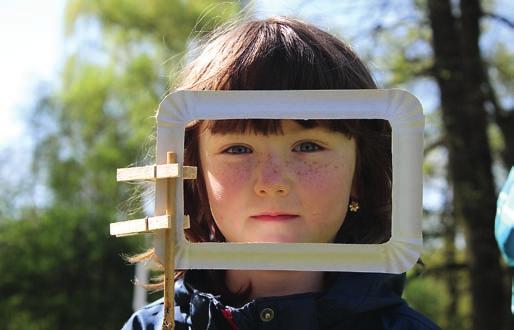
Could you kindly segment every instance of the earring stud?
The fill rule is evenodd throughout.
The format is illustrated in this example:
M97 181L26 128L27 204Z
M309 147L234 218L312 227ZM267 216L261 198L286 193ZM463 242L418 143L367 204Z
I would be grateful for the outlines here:
M358 211L360 206L358 202L356 201L351 201L349 204L349 210L352 212L356 212Z

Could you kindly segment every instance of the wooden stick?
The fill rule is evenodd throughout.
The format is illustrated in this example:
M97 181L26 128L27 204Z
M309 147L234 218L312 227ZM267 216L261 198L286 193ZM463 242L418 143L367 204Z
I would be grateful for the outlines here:
M174 178L166 179L167 190L166 207L166 213L171 219L169 229L164 230L165 240L164 278L164 316L162 329L165 330L174 329L175 325L174 320L174 273L175 267L174 263L175 259L175 201L176 197L175 180ZM167 154L167 164L176 163L176 154L169 152Z

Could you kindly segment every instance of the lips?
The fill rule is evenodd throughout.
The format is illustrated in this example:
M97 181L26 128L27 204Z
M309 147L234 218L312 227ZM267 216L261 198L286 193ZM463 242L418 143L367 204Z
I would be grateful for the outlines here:
M264 212L266 213L261 213L251 216L252 219L263 221L282 221L291 220L295 219L299 217L297 214L293 214L276 212Z

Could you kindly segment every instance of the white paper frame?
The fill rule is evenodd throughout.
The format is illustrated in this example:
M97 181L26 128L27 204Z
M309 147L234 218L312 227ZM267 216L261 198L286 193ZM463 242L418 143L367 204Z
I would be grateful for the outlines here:
M184 149L184 134L186 123L196 119L233 119L237 118L274 119L384 119L389 121L392 127L392 156L393 176L392 199L392 237L388 242L381 244L262 243L191 243L185 239L183 228L183 182L181 178L176 180L176 246L175 269L246 269L375 272L400 273L406 271L417 261L422 249L421 221L422 217L422 174L424 118L421 105L415 97L406 91L392 89L388 90L311 90L293 91L289 90L275 91L178 91L166 96L160 105L157 115L157 164L166 164L166 153L171 150L177 154L177 161L182 165ZM165 183L160 182L156 185L155 215L165 214ZM158 256L163 257L164 242L162 234L157 234L154 243Z

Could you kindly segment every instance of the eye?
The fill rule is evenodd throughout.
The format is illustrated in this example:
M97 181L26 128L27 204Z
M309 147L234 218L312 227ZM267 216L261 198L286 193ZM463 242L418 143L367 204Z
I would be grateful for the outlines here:
M319 151L324 149L324 148L315 143L311 142L302 142L294 147L293 150L295 152L306 152L306 153Z
M235 146L231 146L224 150L223 153L232 154L239 154L252 153L252 150L248 147L241 145L233 145Z

